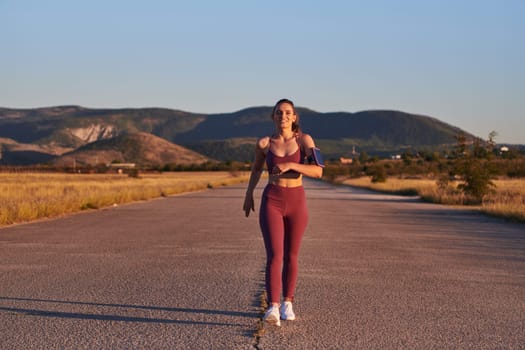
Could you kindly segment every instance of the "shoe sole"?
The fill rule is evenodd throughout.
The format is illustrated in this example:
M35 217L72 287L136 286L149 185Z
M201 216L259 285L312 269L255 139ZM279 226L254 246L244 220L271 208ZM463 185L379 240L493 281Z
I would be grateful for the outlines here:
M269 317L265 319L265 323L266 322L273 325L277 326L281 326L280 319L273 317Z

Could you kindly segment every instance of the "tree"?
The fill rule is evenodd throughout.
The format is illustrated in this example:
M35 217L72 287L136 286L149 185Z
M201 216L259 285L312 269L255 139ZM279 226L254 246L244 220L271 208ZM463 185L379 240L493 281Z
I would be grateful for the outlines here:
M497 150L495 139L498 134L494 130L489 133L487 143L487 149L488 153L493 155L496 154Z
M403 152L401 156L402 159L404 164L407 166L410 166L412 162L413 155L411 151L407 150L408 151Z
M360 151L359 157L359 161L361 164L365 164L368 160L368 155L366 151L362 151L361 153Z
M458 187L464 194L473 198L476 202L480 203L485 195L487 195L495 186L492 180L493 178L493 173L487 163L487 162L474 157L469 157L458 162L456 170L461 177L462 183Z
M466 148L467 142L466 135L462 132L459 133L459 134L455 136L456 141L456 145L453 152L453 157L455 158L459 158L465 156L467 153L467 146Z
M387 176L385 168L383 164L375 164L375 165L368 167L366 171L367 175L371 176L371 182L374 183L382 182L386 182L387 178Z
M489 153L488 153L486 148L482 146L481 141L478 139L476 139L473 144L473 152L472 152L474 157L480 159L488 159L489 157Z
M456 150L458 157L455 161L454 168L456 174L460 176L462 182L458 187L463 193L478 203L482 201L484 196L488 194L495 186L493 182L494 174L495 173L491 166L491 162L487 158L487 149L483 148L479 140L475 140L473 147L473 152L468 152L466 148L466 139L462 133L457 138ZM490 132L488 144L494 142L495 132Z

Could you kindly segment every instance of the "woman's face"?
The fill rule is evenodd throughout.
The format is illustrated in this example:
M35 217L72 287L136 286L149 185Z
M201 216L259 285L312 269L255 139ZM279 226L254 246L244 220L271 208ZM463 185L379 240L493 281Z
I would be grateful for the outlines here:
M292 123L294 123L297 118L292 105L288 103L284 102L278 105L275 109L273 117L273 120L277 128L281 129L285 129L292 128Z

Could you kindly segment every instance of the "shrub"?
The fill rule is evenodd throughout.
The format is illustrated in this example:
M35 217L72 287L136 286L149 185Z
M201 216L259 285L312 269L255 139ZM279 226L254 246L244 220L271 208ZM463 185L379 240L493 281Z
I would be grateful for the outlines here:
M369 172L369 173L372 177L371 179L372 183L385 182L386 182L387 179L386 172L384 165L380 164L381 165L377 165L368 168Z
M485 195L489 194L495 185L493 182L493 173L488 163L475 158L470 157L460 161L458 161L456 171L458 175L460 175L462 182L458 187L466 196L472 197L474 203L480 203Z
M134 178L139 178L139 173L138 169L130 169L128 172L128 176Z

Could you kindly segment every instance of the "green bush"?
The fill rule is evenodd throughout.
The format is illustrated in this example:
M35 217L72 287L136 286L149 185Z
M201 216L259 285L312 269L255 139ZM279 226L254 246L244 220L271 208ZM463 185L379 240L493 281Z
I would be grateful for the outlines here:
M470 157L457 162L456 171L463 183L457 186L466 196L470 196L474 202L480 203L485 195L489 194L491 190L496 186L492 181L493 177L493 172L489 163L485 161L482 161L478 158Z
M372 177L370 182L377 183L382 182L386 182L387 178L387 176L385 168L383 164L379 164L368 168L368 175Z

